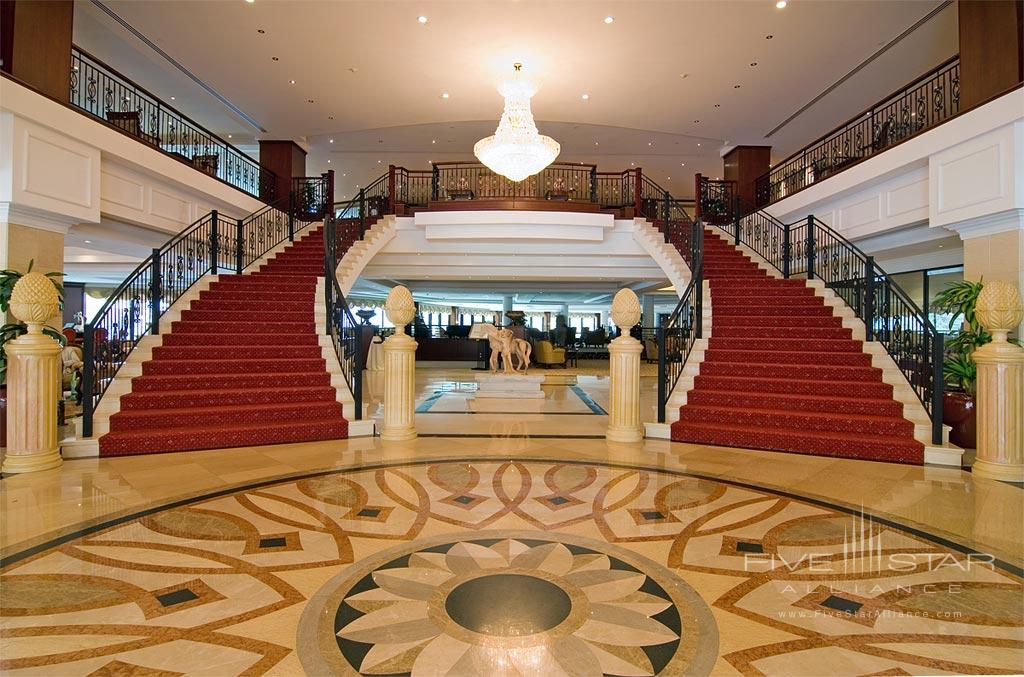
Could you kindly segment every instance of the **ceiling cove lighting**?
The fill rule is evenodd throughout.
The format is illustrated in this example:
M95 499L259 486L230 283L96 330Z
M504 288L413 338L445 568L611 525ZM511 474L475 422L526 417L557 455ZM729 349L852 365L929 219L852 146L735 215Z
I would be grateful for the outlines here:
M482 139L474 145L474 155L486 166L497 173L517 182L537 173L552 163L560 152L560 145L552 138L539 134L530 107L530 98L537 92L532 85L519 79L522 65L516 62L514 79L501 85L498 89L505 101L504 110L494 135Z

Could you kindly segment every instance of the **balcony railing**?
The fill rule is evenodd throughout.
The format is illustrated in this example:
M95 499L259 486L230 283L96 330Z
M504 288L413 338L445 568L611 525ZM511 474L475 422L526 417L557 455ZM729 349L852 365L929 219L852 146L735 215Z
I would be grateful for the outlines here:
M72 106L173 157L252 196L270 201L274 198L275 177L272 172L261 167L258 162L168 105L103 62L77 47L73 47L69 102Z
M960 110L959 55L947 61L782 161L756 180L756 204L762 207L792 195L887 149L934 127L958 114Z

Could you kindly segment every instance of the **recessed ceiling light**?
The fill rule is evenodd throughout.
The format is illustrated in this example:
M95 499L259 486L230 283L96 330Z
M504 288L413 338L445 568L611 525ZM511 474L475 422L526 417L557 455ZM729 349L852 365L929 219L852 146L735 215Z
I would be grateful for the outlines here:
M766 36L766 39L769 40L773 39L773 35L770 34Z
M448 99L450 98L450 94L449 93L445 91L446 92L442 92L441 97L443 99Z
M596 146L600 145L598 144L600 143L595 141L594 144Z
M682 73L678 76L682 79L687 79L689 76L689 74L687 73Z
M721 106L721 104L715 104L714 107L716 108L720 108Z
M735 86L734 84L734 89L738 89L742 86L738 84L736 84Z
M700 120L698 119L693 121L695 122L693 123L700 123Z
M417 17L417 21L422 24L426 24L428 21L428 17L424 16L425 15L421 15Z
M331 163L332 161L333 160L329 159L328 158L327 163Z
M334 116L328 116L329 121L330 120L334 120Z
M233 138L231 134L228 134L227 137L228 138L230 139Z
M671 177L669 176L668 175L667 180L671 180Z
M84 243L89 244L93 242L90 240L84 240Z
M701 143L698 142L696 145L699 147L701 146Z
M432 139L431 143L434 144L436 144L436 139Z
M649 147L653 146L653 142L649 142L648 145Z
M293 85L296 84L296 81L293 79L289 81L289 84Z
M754 61L756 62L751 62L750 65L752 67L756 67L758 64L758 62Z
M256 1L254 0L247 0L245 1L249 4L252 4Z
M382 164L382 161L380 160L377 161L378 164Z
M631 166L635 166L635 162L631 162Z
M315 102L314 101L313 99L308 99L307 102L311 104Z
M329 139L329 143L333 144L336 141L333 139Z
M685 163L681 163L680 167L681 166L685 166Z
M784 9L787 5L787 0L778 0L775 5L777 9Z
M279 61L279 57L275 56L272 56L272 60L275 61Z
M604 21L605 24L610 24L614 22L614 17L609 15L605 17L603 21Z
M172 101L177 99L176 98L175 96L171 96L170 98Z
M589 94L585 93L581 95L582 100L589 100L590 96Z
M259 29L256 31L260 34L264 34L267 32L263 29Z
M342 175L343 177L347 177L347 173L343 173Z

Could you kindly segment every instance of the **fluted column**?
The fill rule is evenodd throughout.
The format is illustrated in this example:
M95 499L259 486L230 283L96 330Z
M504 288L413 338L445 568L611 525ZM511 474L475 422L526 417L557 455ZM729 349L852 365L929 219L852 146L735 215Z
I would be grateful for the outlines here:
M1014 284L999 280L986 282L977 300L976 316L981 324L992 336L991 342L976 349L971 356L977 366L977 454L971 471L975 476L1007 481L1024 482L1024 348L1007 341L1008 332L1019 325L1024 314L1019 291Z
M411 440L417 437L415 426L415 361L416 341L405 333L405 326L414 318L415 308L411 292L405 286L396 286L389 294L385 307L386 316L395 326L395 333L384 341L382 348L384 356L384 420L380 439L387 441Z
M611 314L616 325L621 329L622 335L609 343L609 357L610 395L609 421L605 436L610 442L640 442L643 438L643 428L640 418L640 356L643 350L641 342L630 336L629 331L640 321L641 311L639 300L634 292L628 288L618 291L613 300Z
M7 373L7 413L8 445L2 466L2 473L23 473L57 468L62 464L57 435L57 403L61 395L60 364L61 347L55 340L42 333L43 324L59 312L59 298L51 280L40 273L28 273L19 280L12 293L10 308L13 315L27 324L29 332L5 345L8 366Z

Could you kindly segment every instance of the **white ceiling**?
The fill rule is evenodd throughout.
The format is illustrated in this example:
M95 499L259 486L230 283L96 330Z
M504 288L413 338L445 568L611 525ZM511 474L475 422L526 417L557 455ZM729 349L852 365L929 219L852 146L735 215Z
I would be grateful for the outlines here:
M765 135L940 4L939 0L855 1L791 0L785 10L776 9L774 0L684 2L517 0L458 2L333 2L302 0L217 0L198 3L187 0L106 0L105 5L263 128L254 128L89 1L76 3L75 42L100 57L217 132L255 149L255 137L301 139L310 148L308 174L332 168L348 182L338 181L339 196L373 179L388 162L426 169L428 160L470 159L473 141L492 132L502 105L494 86L509 74L513 61L523 61L526 75L540 87L533 104L540 129L562 142L564 161L596 161L607 171L637 163L677 195L692 195L692 173L720 173L722 147L740 143L772 145L777 160L958 51L954 2L766 140Z

